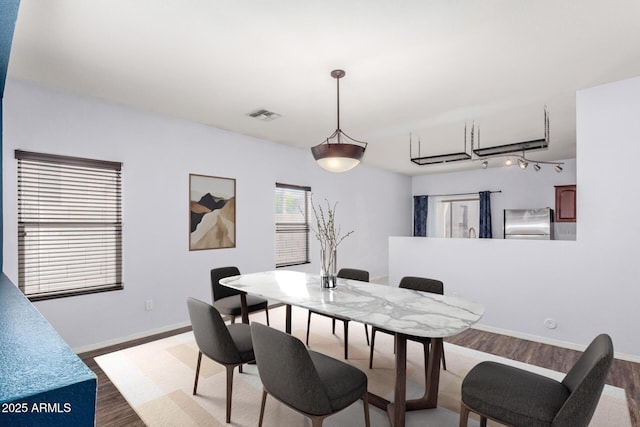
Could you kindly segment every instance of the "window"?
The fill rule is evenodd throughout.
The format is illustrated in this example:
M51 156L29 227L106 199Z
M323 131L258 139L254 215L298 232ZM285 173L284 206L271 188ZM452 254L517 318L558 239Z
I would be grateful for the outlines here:
M479 196L434 196L429 198L427 225L428 230L427 235L431 237L460 238L476 238L479 227Z
M309 263L309 228L308 217L309 195L312 188L276 183L275 196L276 253L276 267L281 267Z
M30 300L45 299L118 289L122 289L122 232L121 209L121 163L36 153L16 150L15 155L18 163L18 257L19 287Z

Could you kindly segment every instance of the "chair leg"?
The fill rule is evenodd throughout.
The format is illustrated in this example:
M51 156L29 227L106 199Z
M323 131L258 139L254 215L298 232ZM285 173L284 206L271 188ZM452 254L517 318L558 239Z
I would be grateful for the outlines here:
M311 311L309 311L308 314L307 326L306 339L306 344L308 347L309 343L309 336L311 317Z
M309 416L309 417L311 421L312 427L322 427L325 416Z
M200 366L201 366L202 352L199 351L197 360L197 364L196 368L194 384L193 393L193 395L196 395Z
M365 419L365 425L366 427L370 427L369 405L368 393L366 390L362 398L363 402L364 413Z
M269 306L265 307L266 320L267 326L270 326L269 314L268 307Z
M444 349L443 347L442 356L442 362L443 370L447 370L446 366L446 362Z
M460 412L460 414L459 427L466 427L468 426L469 408L463 403L461 403Z
M487 417L481 416L480 425L480 427L486 427L487 423Z
M235 366L229 364L226 368L227 383L227 387L226 394L227 392L226 401L226 423L230 423L231 415L232 392L233 380L233 373Z
M365 323L364 325L365 333L367 345L369 346L370 344L368 329L368 327Z
M235 323L235 316L233 315L231 316L230 317L230 323L233 324Z
M335 335L335 331L336 319L334 318L332 318L332 334Z
M373 363L374 344L375 342L376 329L373 326L372 329L371 339L370 348L369 367L369 369L372 369Z
M266 389L263 388L262 399L260 412L259 421L258 427L261 427L263 422L264 413L267 395L267 393Z
M344 335L344 358L348 360L348 329L349 321L345 320L343 321Z

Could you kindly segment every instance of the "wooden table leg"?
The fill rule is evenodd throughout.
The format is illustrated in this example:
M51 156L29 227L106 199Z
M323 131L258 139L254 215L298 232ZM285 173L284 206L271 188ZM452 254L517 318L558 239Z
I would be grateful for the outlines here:
M390 402L380 396L369 393L369 403L382 409L386 409L393 427L404 427L406 420L406 411L418 410L436 408L439 386L440 365L443 349L443 341L440 337L431 339L431 348L428 354L427 363L425 367L425 390L424 394L421 398L408 400L406 398L406 386L407 376L406 372L407 342L407 335L395 334L396 357L395 362L396 374L394 394L394 402Z
M443 338L432 338L431 341L427 366L425 366L425 392L422 398L407 401L406 406L407 410L417 410L435 408L437 407L437 402L439 386L440 366L443 350Z
M247 293L243 292L240 294L241 304L241 311L242 323L249 324L248 306L247 301L246 294Z
M407 339L406 335L395 333L396 356L395 360L396 374L394 397L394 402L389 405L389 411L392 424L393 427L405 427L406 405L406 382L407 378L406 371L406 361Z

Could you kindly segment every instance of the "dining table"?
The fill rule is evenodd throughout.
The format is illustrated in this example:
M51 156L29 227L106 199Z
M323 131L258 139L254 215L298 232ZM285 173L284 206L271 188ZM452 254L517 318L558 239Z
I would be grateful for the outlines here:
M336 288L322 288L320 275L288 270L276 270L244 274L219 280L222 285L241 291L242 311L242 321L248 324L248 311L246 305L246 295L250 294L285 304L286 310L285 328L287 333L291 333L291 307L296 306L329 315L343 318L391 331L395 337L395 381L393 401L369 392L369 403L388 412L392 427L405 427L406 411L436 408L437 404L441 360L443 351L443 339L460 333L475 324L484 315L484 308L481 304L458 297L441 295L401 288L395 286L338 278ZM411 337L430 338L430 347L425 368L425 391L422 397L415 399L406 399L407 367L407 339Z

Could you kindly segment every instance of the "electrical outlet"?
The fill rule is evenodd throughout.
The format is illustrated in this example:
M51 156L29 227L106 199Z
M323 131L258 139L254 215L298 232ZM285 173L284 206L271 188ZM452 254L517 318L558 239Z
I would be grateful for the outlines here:
M145 303L145 310L148 311L152 310L153 308L153 300L146 300Z

